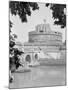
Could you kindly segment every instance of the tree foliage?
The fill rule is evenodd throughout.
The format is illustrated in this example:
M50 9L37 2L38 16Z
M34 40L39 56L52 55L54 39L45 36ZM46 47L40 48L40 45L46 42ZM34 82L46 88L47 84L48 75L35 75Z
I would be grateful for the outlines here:
M12 26L12 22L10 20L9 25L10 29L9 42L9 55L10 53L9 62L11 71L14 71L12 70L13 64L17 69L21 64L18 62L20 61L19 56L23 54L24 53L17 48L14 48L14 47L16 44L15 40L17 37L17 35L16 34L12 34L11 30Z
M34 2L28 2L14 1L10 1L9 3L9 7L12 14L13 15L19 15L20 18L22 22L27 22L27 16L26 15L30 16L31 14L31 7L33 11L37 9L39 9L38 4Z
M51 11L52 9L52 14L55 21L54 20L54 24L61 25L61 29L62 28L66 27L66 14L64 12L65 7L66 9L66 5L64 4L51 4L47 3L46 5L47 7L50 6Z

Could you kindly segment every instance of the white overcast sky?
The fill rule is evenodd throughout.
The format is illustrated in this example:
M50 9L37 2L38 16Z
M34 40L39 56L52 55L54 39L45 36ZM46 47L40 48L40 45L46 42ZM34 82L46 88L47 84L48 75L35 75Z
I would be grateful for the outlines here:
M62 33L62 37L63 37L62 41L65 41L65 32L66 28L62 29L61 30L60 26L54 25L54 21L52 17L52 11L47 7L44 6L46 5L42 3L38 3L39 7L39 10L31 11L31 16L27 16L27 18L28 22L26 23L22 23L18 15L14 16L15 15L12 16L10 12L10 19L13 23L13 25L12 29L11 29L13 33L15 33L18 37L17 41L19 41L23 43L23 42L27 42L28 40L28 32L31 31L35 30L35 27L37 24L44 23L44 19L46 19L46 23L49 23L51 28L51 30L58 31Z

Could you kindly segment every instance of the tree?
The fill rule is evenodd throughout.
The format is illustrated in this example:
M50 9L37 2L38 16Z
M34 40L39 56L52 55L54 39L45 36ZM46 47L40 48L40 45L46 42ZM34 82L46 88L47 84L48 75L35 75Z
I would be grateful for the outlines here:
M9 64L11 71L15 71L12 69L13 67L18 68L20 65L18 56L22 54L23 52L19 50L17 49L19 48L14 48L15 44L16 46L15 40L17 37L17 35L13 34L12 34L11 30L12 24L11 20L9 23L10 29L8 30L10 30L9 34L10 32L9 39L9 54L10 52L9 62L10 66Z
M52 14L55 21L54 20L54 24L61 25L61 29L62 28L66 27L66 15L64 11L64 10L66 7L66 5L64 4L51 4L47 3L46 6L47 7L51 6L50 7L51 11L52 9Z
M14 1L10 1L9 3L9 7L12 15L19 15L20 18L22 22L27 22L27 15L30 16L31 14L31 7L33 11L39 9L38 4L34 2L28 2Z
M27 2L14 1L10 1L9 4L9 8L12 15L19 15L20 19L21 19L22 23L27 22L27 15L30 16L31 14L31 7L33 11L37 9L39 9L39 8L37 3ZM11 69L13 64L15 64L16 68L18 68L21 64L19 62L20 59L17 57L20 55L23 53L25 52L22 52L16 48L14 48L14 47L16 43L15 42L16 37L17 39L17 35L16 34L12 34L11 27L12 29L13 24L10 20L9 23L9 51L10 55L9 59L10 69Z

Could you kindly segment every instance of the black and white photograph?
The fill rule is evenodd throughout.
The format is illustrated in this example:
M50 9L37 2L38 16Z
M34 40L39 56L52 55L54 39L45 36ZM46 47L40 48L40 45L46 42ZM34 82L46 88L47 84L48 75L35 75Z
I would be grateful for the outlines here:
M12 89L32 88L41 87L45 87L62 86L66 86L66 53L67 48L66 47L67 39L66 32L67 34L66 21L66 4L49 3L37 2L19 1L14 1L10 0L9 3L9 41L9 88Z

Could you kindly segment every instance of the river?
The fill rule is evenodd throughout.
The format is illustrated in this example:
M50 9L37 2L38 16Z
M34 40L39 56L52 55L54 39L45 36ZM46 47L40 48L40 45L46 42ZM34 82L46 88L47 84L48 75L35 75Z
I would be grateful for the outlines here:
M24 72L12 73L14 77L14 79L13 83L10 83L10 88L20 88L31 87L35 87L50 86L58 86L59 84L59 86L67 84L66 83L66 76L65 72L66 74L65 65L60 65L62 66L44 66L30 67L31 71L30 72L26 72L22 73Z

